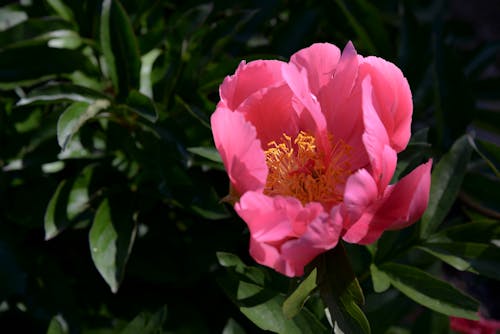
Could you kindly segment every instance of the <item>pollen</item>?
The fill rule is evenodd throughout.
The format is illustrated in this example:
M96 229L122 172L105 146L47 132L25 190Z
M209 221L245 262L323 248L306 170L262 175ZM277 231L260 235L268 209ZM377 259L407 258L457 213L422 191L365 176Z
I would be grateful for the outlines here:
M264 193L271 196L276 195L291 196L296 198L304 204L310 202L319 202L325 206L330 207L343 200L343 189L347 178L351 173L349 162L350 146L342 141L335 141L329 137L329 147L326 151L318 148L315 137L301 130L293 140L291 136L283 134L280 142L272 141L268 143L268 148L265 152L267 165L269 170Z

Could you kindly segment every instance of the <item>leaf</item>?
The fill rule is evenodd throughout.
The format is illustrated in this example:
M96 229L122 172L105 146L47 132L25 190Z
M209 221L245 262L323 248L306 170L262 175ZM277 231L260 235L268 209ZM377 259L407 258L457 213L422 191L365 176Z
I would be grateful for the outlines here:
M71 22L75 21L73 12L72 11L63 1L59 0L46 0L49 5L56 11L58 15L67 21Z
M500 177L500 146L493 144L489 142L476 139L469 137L469 142L474 149L488 165L494 173L498 179Z
M317 287L316 285L317 269L315 268L299 285L293 292L285 301L283 304L283 312L286 317L291 319L298 314L303 307L311 292Z
M125 102L127 107L139 115L143 117L151 122L156 122L158 118L158 113L154 103L149 97L143 94L136 90L131 90Z
M392 285L411 299L420 304L433 310L447 315L476 320L479 319L477 315L479 304L478 302L455 288L448 283L440 280L417 268L405 265L391 263L387 263L380 266L379 269L388 275Z
M99 99L104 100L108 99L108 97L100 92L86 87L73 84L63 83L59 84L49 84L32 90L17 102L17 106L29 105L30 104L39 102L48 103L57 103L63 101L70 101L92 103Z
M47 329L47 334L67 334L69 333L68 326L65 320L59 315L57 315L52 318L49 324L48 331Z
M67 146L72 136L90 119L96 116L98 112L108 107L111 103L107 100L98 100L91 104L84 102L76 102L70 105L59 117L57 125L57 136L59 145L63 151Z
M11 48L0 51L0 88L12 88L21 85L30 84L47 79L54 76L79 71L92 75L96 73L97 69L89 60L86 56L79 51L66 49L52 48L42 45L36 45L16 48ZM36 54L36 61L33 60Z
M419 248L427 252L457 269L461 271L465 270L495 279L500 280L500 248L494 245L469 242L449 242L445 243L425 243Z
M126 263L130 253L136 233L136 227L130 214L128 214L127 205L107 198L101 204L96 212L92 226L89 233L89 241L92 259L96 268L109 286L112 292L116 293L119 285L123 277Z
M190 147L186 149L192 153L212 161L218 163L222 163L222 159L220 155L216 149L212 147Z
M374 263L373 262L370 266L370 271L373 283L373 288L375 292L380 293L381 293L387 290L390 286L390 280L389 278L384 272L380 271Z
M165 305L153 314L146 312L142 312L131 321L119 334L134 334L138 333L145 334L152 334L163 333L162 328L165 322L167 317L167 309Z
M234 319L230 318L229 318L222 332L222 334L243 334L247 333L245 331Z
M89 197L88 188L91 181L93 170L93 166L91 165L84 168L80 174L76 178L64 180L60 183L51 199L50 200L46 210L44 220L45 236L45 240L49 240L56 236L72 223L79 215L85 211L88 205Z
M102 6L100 32L100 43L109 74L116 92L119 97L126 97L131 89L140 89L140 74L141 62L138 45L129 17L118 0L104 0Z
M344 333L371 333L370 326L366 317L359 306L364 304L364 297L360 286L352 270L343 245L340 242L336 247L324 253L317 258L316 266L318 270L317 283L322 299L328 307L334 326L335 332Z
M218 282L221 287L245 316L261 329L271 331L276 333L297 334L307 333L314 334L327 333L326 327L306 308L302 309L300 313L292 319L286 318L282 311L282 306L285 300L285 296L281 293L271 288L264 271L260 268L246 266L236 255L228 253L218 252L217 255L220 264L227 269L227 274L218 276Z
M432 173L431 189L428 208L424 213L421 220L420 229L420 234L422 238L428 237L431 233L435 231L439 224L443 221L455 200L461 187L462 181L467 170L467 163L469 162L472 151L468 141L466 134L456 141L449 152L445 154Z
M495 239L500 239L500 221L491 222L487 221L485 222L472 222L450 227L432 235L426 240L429 242L436 243L443 242L456 241L467 242L488 243Z
M71 24L59 18L53 17L46 17L44 18L32 18L22 22L4 31L0 31L0 49L29 44L38 44L43 43L52 36L59 34L63 30L71 30L72 28Z

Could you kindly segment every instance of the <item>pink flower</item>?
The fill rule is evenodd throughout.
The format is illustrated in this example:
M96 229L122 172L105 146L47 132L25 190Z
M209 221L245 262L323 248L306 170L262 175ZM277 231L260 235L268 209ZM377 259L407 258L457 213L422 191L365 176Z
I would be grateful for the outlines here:
M234 75L226 77L220 88L220 101L210 121L216 146L221 155L231 183L231 194L237 214L247 223L251 234L250 253L257 262L270 267L288 276L299 276L303 274L304 266L321 253L336 246L340 238L351 243L368 244L377 240L383 231L404 228L419 219L427 206L429 193L431 161L420 166L395 184L389 184L395 170L398 152L402 151L409 141L412 110L411 93L407 81L396 66L380 58L359 56L350 41L342 52L335 46L327 43L313 45L294 54L288 63L275 60L259 60L248 63L241 62Z
M500 331L500 321L494 320L490 320L480 317L480 320L478 321L454 317L450 317L450 328L455 331L459 333L470 334L494 334Z

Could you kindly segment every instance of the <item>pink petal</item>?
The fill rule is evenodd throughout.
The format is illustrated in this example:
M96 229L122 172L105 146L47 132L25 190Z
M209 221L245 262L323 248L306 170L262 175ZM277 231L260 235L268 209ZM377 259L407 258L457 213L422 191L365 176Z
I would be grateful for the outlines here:
M310 203L304 206L295 198L278 196L270 197L258 192L247 192L241 198L239 202L235 205L235 209L240 216L248 225L251 235L251 241L250 250L251 254L258 263L268 266L288 276L295 276L302 275L304 266L320 253L336 245L341 228L341 223L334 225L332 221L319 203Z
M340 50L334 45L327 43L316 43L307 48L303 49L292 55L290 62L296 65L299 70L305 68L307 72L309 85L312 93L316 95L319 93L320 88L330 81L332 77L340 57Z
M387 187L386 196L373 203L349 229L342 238L348 242L360 244L370 244L377 240L385 230L401 229L410 225L420 218L428 204L430 181L430 171L432 163L431 161L420 166L402 179L395 185Z
M370 76L373 89L373 103L378 114L388 133L391 146L398 152L405 148L410 138L411 117L413 108L411 92L407 81L400 69L393 64L378 57L369 57L362 59L360 65L360 77Z
M308 74L305 68L299 69L295 64L283 64L282 69L282 73L283 77L293 93L292 105L298 115L300 128L305 131L316 134L324 133L326 130L326 120L323 114L322 114L320 105L315 95L311 92L308 81Z
M256 130L249 122L245 120L243 115L224 108L218 107L211 117L211 125L216 147L221 156L230 179L231 183L238 193L242 194L247 191L252 190L262 189L266 181L268 170L260 141L256 138Z
M429 198L430 188L432 160L426 163L421 165L404 177L401 180L391 187L390 193L383 206L380 207L379 214L383 220L389 220L391 223L388 229L400 229L410 225L420 218L427 207Z
M393 176L396 167L397 159L396 153L389 145L389 140L387 132L374 107L372 101L372 88L370 75L362 81L363 113L363 120L365 131L362 137L363 142L369 157L372 169L373 176L378 185L380 192L383 192Z
M253 94L244 102L238 107L238 112L242 112L247 120L257 129L257 136L260 140L264 150L268 149L267 144L272 141L278 141L282 139L282 135L286 134L293 137L299 132L298 125L298 116L293 110L291 103L292 99L292 93L287 85L279 86L261 90Z
M258 90L278 84L283 81L281 74L281 65L283 62L275 60L258 60L247 63L243 60L238 67L234 75L226 77L220 87L220 98L221 96L220 106L235 110L245 99Z
M346 183L344 194L344 198L341 209L345 219L344 224L344 229L349 229L352 224L359 220L363 213L370 209L377 199L379 195L377 185L372 176L366 169L361 169L349 177Z

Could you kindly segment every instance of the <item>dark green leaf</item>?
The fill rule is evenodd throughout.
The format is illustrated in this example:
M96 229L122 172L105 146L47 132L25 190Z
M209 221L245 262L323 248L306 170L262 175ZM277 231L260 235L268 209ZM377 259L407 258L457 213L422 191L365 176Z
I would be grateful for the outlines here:
M119 334L135 334L139 333L144 334L155 334L163 332L162 328L166 320L167 316L167 307L163 307L153 314L146 312L142 312L129 323Z
M61 0L47 0L47 3L56 11L58 15L67 21L72 22L74 22L74 15L70 7L69 7Z
M128 212L126 204L105 199L98 208L91 228L89 234L89 243L92 257L94 264L99 272L111 289L115 294L123 277L126 263L128 259L135 238L136 230L136 226Z
M227 322L222 332L222 334L243 334L247 333L245 331L234 319L230 318Z
M108 107L110 102L106 100L98 100L91 104L84 102L76 102L70 105L59 117L57 125L57 136L59 145L63 151L64 150L72 137L88 120L96 116L99 111Z
M465 270L495 279L500 280L500 248L494 245L468 242L448 242L446 243L425 243L419 248L431 254L452 266L458 270L463 271Z
M125 102L127 107L133 111L151 122L155 122L158 118L158 113L155 106L154 102L150 98L136 90L131 90Z
M52 48L41 45L36 46L29 46L17 48L12 48L0 51L0 88L9 88L24 84L29 84L47 79L58 75L70 73L76 71L81 71L92 75L96 73L96 68L89 60L86 56L79 51L66 49ZM36 61L33 60L36 54Z
M485 222L472 222L459 225L444 229L430 236L426 241L434 243L456 241L465 242L490 243L492 240L500 238L500 221L491 222L487 221Z
M432 174L431 189L428 207L422 217L420 228L420 235L425 238L435 231L439 225L445 218L449 210L453 204L460 189L463 178L467 170L467 164L473 151L465 134L455 142L451 149L441 160L436 166Z
M56 103L63 101L71 101L92 103L98 99L106 100L108 97L100 92L86 87L67 83L60 84L51 84L37 88L31 91L17 102L17 106L21 106L39 102Z
M447 315L471 319L478 319L477 313L479 305L477 301L466 295L452 286L448 283L440 280L417 268L405 265L390 263L380 265L379 269L387 274L390 280L392 285L414 301L433 310Z
M360 286L352 270L343 246L340 242L336 247L322 254L317 258L316 265L318 271L317 284L322 298L328 307L335 331L339 330L342 333L369 333L371 332L369 323L359 305L364 304L364 297Z
M69 23L59 18L48 17L44 18L29 19L4 31L0 31L0 49L28 44L44 43L48 38L55 37L60 33L61 30L69 30L72 28Z
M281 293L272 289L266 281L266 276L261 268L248 267L235 255L228 253L217 253L221 265L227 268L227 274L219 276L219 284L232 300L239 308L242 313L261 329L284 334L295 333L299 334L306 333L314 334L318 333L327 333L325 326L307 309L302 309L300 313L292 319L286 318L282 310L282 306L285 300L285 296Z
M109 74L118 96L126 97L131 89L139 89L140 85L140 73L141 63L138 45L130 20L121 3L117 0L104 0L102 6L100 32L100 41Z
M292 318L298 314L303 307L310 294L316 287L317 269L315 268L299 285L285 301L283 304L283 311L284 315L288 318Z
M495 174L497 178L500 178L500 146L494 144L489 142L476 139L475 140L471 137L469 137L469 141L471 145L474 149L488 165Z
M64 180L60 183L54 194L48 204L44 219L45 239L48 240L58 235L63 230L71 224L75 222L74 220L87 208L89 199L88 189L91 179L93 171L93 166L91 165L83 169L81 173L76 178Z

